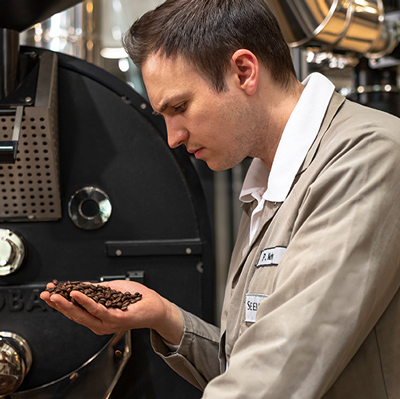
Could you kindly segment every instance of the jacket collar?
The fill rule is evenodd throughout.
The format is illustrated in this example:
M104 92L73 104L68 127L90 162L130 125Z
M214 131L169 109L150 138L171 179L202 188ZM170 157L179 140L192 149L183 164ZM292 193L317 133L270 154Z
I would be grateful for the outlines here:
M311 163L319 146L320 143L331 123L336 114L346 100L343 96L336 92L335 92L332 97L327 110L320 129L316 138L305 158L303 163L300 168L298 174L306 170Z

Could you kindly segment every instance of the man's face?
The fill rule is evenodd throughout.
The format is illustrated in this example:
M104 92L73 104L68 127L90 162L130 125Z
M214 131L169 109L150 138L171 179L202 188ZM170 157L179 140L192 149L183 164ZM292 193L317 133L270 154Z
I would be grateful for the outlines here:
M188 152L193 154L198 159L204 160L212 170L225 170L238 164L247 156L252 156L252 146L256 145L255 140L256 123L250 106L235 79L234 74L227 74L227 82L228 90L218 93L181 57L168 58L151 55L142 68L142 73L152 107L155 112L163 115L166 124L168 136L168 144L172 149L184 143Z

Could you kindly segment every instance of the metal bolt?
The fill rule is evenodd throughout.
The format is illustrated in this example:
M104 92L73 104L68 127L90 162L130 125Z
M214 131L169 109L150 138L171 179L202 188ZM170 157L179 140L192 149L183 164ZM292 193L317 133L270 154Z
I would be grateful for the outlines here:
M186 248L186 254L191 254L192 252L191 248L187 247L189 248Z
M30 103L32 100L32 98L28 96L25 98L25 102L28 103Z
M122 251L118 249L118 250L115 251L116 256L121 256L122 255Z

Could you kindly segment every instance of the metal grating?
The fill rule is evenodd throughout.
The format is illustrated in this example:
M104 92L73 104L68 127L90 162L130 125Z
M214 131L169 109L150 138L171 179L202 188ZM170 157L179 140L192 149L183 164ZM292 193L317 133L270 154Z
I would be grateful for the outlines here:
M58 154L57 113L57 94L56 75L56 68L54 60L50 62L43 62L43 68L47 69L51 64L51 71L47 70L47 99L37 97L35 103L40 104L47 103L48 106L25 107L22 122L16 162L12 164L0 164L0 221L38 221L57 220L61 218L61 205L59 189ZM14 116L0 116L0 140L11 140L15 120ZM39 74L37 95L42 95L46 90L39 90L40 80ZM53 84L48 84L50 79Z

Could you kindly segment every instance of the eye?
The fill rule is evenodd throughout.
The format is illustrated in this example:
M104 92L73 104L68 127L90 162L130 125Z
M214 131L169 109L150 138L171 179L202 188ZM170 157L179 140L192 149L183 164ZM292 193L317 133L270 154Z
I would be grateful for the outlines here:
M174 112L176 113L180 113L186 110L186 103L184 103L178 106L174 107Z

